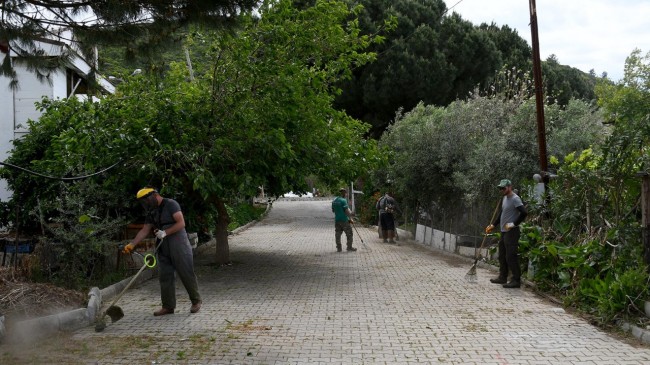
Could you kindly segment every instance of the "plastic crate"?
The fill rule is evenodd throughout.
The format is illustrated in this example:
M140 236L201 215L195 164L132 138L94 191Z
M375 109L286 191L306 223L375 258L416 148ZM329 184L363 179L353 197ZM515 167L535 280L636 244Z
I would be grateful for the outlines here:
M30 244L19 244L18 247L17 252L20 253L32 253L34 249L34 247ZM16 251L16 246L12 244L6 244L4 250L5 253L15 253Z

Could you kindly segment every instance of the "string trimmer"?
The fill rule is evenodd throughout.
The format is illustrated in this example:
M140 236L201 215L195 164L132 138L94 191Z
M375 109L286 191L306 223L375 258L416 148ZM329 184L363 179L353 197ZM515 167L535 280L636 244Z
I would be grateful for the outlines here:
M132 278L126 286L113 301L109 307L102 314L97 320L95 324L95 332L102 332L107 326L105 319L107 315L111 318L111 323L114 323L124 317L124 311L118 306L115 305L123 295L132 285L142 272L147 268L154 268L157 262L155 256L156 253L162 241L162 240L157 239L156 246L154 250L154 254L148 253L150 254L143 255L133 250L133 252L143 257L143 265L139 270ZM120 251L122 251L123 247L119 247Z
M476 270L478 262L480 257L480 253L483 248L487 238L488 234L486 232L483 236L483 240L479 249L475 251L475 259L473 264L470 269L465 276L465 279L470 282L477 282L477 275ZM490 223L494 222L494 219L498 210L499 206L501 203L502 199L499 199L497 203L494 211L491 218Z

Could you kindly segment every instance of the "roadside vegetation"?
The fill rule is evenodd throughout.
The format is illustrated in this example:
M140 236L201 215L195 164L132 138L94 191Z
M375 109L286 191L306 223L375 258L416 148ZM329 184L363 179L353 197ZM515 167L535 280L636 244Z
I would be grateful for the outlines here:
M650 165L650 55L637 50L627 59L625 77L616 84L604 79L595 89L596 101L573 99L563 106L547 101L545 107L548 150L553 177L548 186L548 194L540 199L534 196L533 174L538 173L535 107L528 80L525 75L505 71L496 79L508 82L494 84L487 93L475 92L469 99L456 101L445 107L420 104L411 110L397 115L395 121L381 139L380 145L390 151L388 168L377 171L374 177L375 187L394 190L405 209L411 209L410 221L425 217L437 225L436 217L454 217L458 223L453 226L455 233L480 236L499 197L494 185L502 178L512 179L532 214L525 224L521 250L523 270L527 271L529 259L532 269L529 276L539 288L560 297L565 303L592 315L602 324L628 316L643 315L644 301L648 299L649 276L642 240L641 213L641 179L637 173L647 173ZM439 229L448 229L444 223Z
M269 197L287 192L336 191L336 187L351 181L366 193L356 201L362 221L376 225L375 203L381 192L393 190L402 208L402 220L412 225L420 218L462 234L479 236L499 196L493 185L505 176L516 183L531 212L522 241L522 263L535 269L529 273L539 288L562 297L565 302L597 317L602 324L640 311L648 295L648 272L641 243L640 210L640 180L635 173L648 171L650 159L650 56L635 50L627 60L625 79L616 82L560 64L554 55L544 62L547 140L552 172L548 196L539 200L533 194L533 174L538 172L535 107L529 73L531 49L513 29L495 24L474 25L447 11L444 1L305 1L277 0L263 2L257 12L242 12L227 30L193 24L174 31L166 49L160 41L156 53L137 54L139 47L104 46L99 63L120 80L116 94L102 97L101 101L41 100L42 118L29 122L29 134L16 142L7 162L53 176L80 176L112 167L99 175L72 183L53 180L4 167L0 173L15 193L11 202L0 206L0 222L23 234L39 235L54 249L42 252L40 261L28 270L34 278L80 289L113 278L114 272L103 259L115 253L115 244L125 223L140 223L142 213L133 196L143 185L157 186L162 194L177 199L183 208L189 230L216 239L216 263L229 263L228 231L259 217L264 208L250 205L261 187ZM122 50L131 57L132 64L120 59ZM132 76L133 67L145 70Z

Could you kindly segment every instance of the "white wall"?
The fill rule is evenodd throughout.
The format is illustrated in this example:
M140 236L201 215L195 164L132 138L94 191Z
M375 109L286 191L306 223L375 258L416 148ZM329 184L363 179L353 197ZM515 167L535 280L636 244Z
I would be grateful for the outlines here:
M13 137L14 124L13 119L14 112L13 103L13 93L9 86L9 79L4 77L0 77L0 161L4 161L7 156L7 152L12 149L11 141ZM6 181L0 178L0 200L7 201L11 194L6 190ZM7 55L0 52L0 63L2 63Z
M52 73L49 80L39 81L37 76L19 64L14 64L18 84L18 89L13 90L9 87L10 79L5 77L0 77L0 161L4 161L13 147L12 140L19 138L27 133L27 119L38 120L41 114L36 108L34 104L46 96L53 99L64 99L68 97L67 90L66 70ZM71 41L71 33L67 30L62 36L55 40L50 41L38 42L37 48L41 49L45 55L60 55L64 48L69 47L74 50L78 51L77 45ZM91 70L89 64L78 54L73 54L68 67L81 75L87 75ZM97 81L105 92L111 93L115 92L115 87L102 77L97 77ZM11 197L11 193L7 190L5 181L0 179L0 200L5 201ZM0 53L0 62L10 55ZM76 95L82 98L87 96Z
M51 86L47 81L40 82L34 74L21 65L15 65L14 68L16 72L19 86L13 90L9 87L10 79L6 77L0 77L0 161L5 161L13 147L12 141L27 133L27 119L38 120L41 114L35 107L35 103L41 100L44 95L51 98L65 97L66 91L66 77L64 73L60 72L53 74ZM5 179L0 179L0 200L5 201L9 200L12 194L8 189ZM0 63L7 55L1 54Z
M0 80L0 159L3 160L6 156L6 152L10 146L10 141L13 136L13 93L9 86L9 79L2 77ZM4 61L6 55L0 52L0 64Z

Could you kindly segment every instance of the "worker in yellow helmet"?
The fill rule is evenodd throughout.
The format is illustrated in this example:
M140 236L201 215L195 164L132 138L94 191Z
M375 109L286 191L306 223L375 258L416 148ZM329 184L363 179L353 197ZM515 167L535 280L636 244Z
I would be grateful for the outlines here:
M194 270L192 249L185 228L185 221L179 204L175 200L162 197L154 188L146 187L137 192L136 197L146 211L145 223L132 242L125 246L124 252L129 253L144 239L152 232L161 243L157 253L159 265L159 279L161 291L162 308L154 312L154 316L160 316L174 313L176 306L175 281L175 273L178 275L187 291L192 304L190 310L191 314L200 311L202 301L198 289L198 283Z

